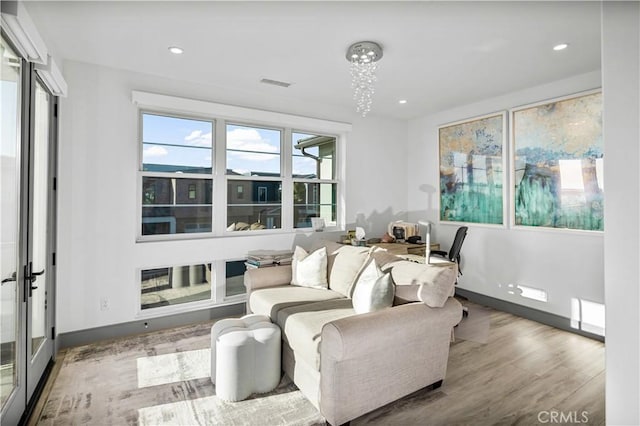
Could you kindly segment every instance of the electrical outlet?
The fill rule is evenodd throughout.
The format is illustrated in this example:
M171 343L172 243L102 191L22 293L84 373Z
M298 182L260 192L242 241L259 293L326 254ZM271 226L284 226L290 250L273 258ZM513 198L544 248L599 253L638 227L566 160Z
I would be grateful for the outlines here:
M101 311L105 311L109 310L109 299L107 298L101 298L100 301L100 307Z

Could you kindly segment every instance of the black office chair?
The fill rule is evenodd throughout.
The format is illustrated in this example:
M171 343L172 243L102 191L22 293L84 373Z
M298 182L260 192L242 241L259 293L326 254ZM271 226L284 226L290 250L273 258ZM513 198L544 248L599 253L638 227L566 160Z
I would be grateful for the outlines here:
M443 258L451 262L457 263L458 267L458 275L461 276L462 272L460 264L460 256L461 248L467 233L468 227L466 226L461 226L457 231L454 240L448 253L444 251L436 250L432 250L430 253L430 257L435 256ZM468 316L468 308L463 306L463 316ZM457 285L457 279L456 282Z

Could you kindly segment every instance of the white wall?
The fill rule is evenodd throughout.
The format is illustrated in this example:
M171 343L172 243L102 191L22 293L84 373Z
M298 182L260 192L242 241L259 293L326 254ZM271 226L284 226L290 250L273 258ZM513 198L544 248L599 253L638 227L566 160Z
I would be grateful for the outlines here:
M607 425L640 425L640 289L640 225L640 174L637 166L640 160L640 2L603 2L602 17L602 50L604 102L605 173L608 189L605 207L605 291L607 331L606 352L606 411Z
M138 90L251 107L352 123L354 128L346 140L346 223L364 225L370 236L382 233L390 219L405 218L396 206L406 206L405 173L398 165L386 166L391 152L404 162L405 157L406 123L369 116L364 120L349 110L341 110L334 107L284 100L282 96L260 97L199 85L75 62L65 61L64 74L69 86L69 97L62 100L59 163L57 328L62 333L135 320L138 269L243 257L249 249L263 248L284 249L319 235L304 233L200 239L193 241L150 242L136 243L138 194L136 190L138 143L138 113L131 101L131 90ZM100 298L109 298L110 310L100 311ZM337 240L340 233L323 235Z
M463 275L459 283L460 287L468 290L541 310L565 317L571 317L572 298L580 298L599 303L604 303L603 234L595 233L499 228L471 224L462 252ZM409 149L408 206L410 220L427 219L435 223L433 239L443 244L443 249L448 250L458 225L438 224L439 185L438 126L444 124L508 109L527 104L600 87L601 80L599 71L586 74L471 104L410 121L408 131ZM518 293L511 294L509 284L523 285L545 290L548 294L548 303L521 297ZM607 189L612 188L608 182Z

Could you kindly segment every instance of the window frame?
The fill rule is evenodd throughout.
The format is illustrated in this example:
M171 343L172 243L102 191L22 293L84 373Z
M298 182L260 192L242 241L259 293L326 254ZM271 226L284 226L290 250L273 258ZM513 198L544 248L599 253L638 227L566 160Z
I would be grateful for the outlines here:
M326 232L345 230L345 215L344 188L346 144L347 135L351 130L351 124L339 122L202 101L133 90L132 97L138 120L138 137L137 141L138 159L136 201L137 228L136 235L136 242L168 241L241 236L256 236L268 234L297 233L308 233L313 232L312 228L296 228L293 223L294 217L293 191L294 181L292 174L293 163L293 133L302 133L335 137L334 180L316 179L304 180L313 183L330 183L336 185L336 218L335 225L325 227ZM142 235L142 189L143 177L212 179L212 215L211 232L168 234ZM143 171L143 114L148 114L211 122L213 127L211 152L212 160L212 174ZM281 228L244 231L227 231L228 179L235 180L251 180L280 181L282 186L281 209L282 207ZM277 130L281 131L280 152L280 177L227 175L226 170L227 139L226 134L227 125L234 125Z
M136 283L136 297L134 298L135 306L135 318L140 319L155 318L179 313L190 312L202 309L208 309L212 307L221 305L219 291L217 287L218 281L216 274L218 267L217 262L212 260L195 260L190 262L166 263L162 263L152 266L142 266L135 268L136 277L134 282ZM154 307L142 309L142 272L146 270L191 266L200 264L204 265L211 264L210 298L206 299Z
M334 225L330 225L325 220L325 230L345 230L340 220L341 216L341 205L340 207L341 194L340 173L340 160L342 156L339 150L339 144L340 138L338 135L312 131L302 130L296 128L292 130L291 134L289 147L290 151L290 173L292 184L290 193L292 204L291 203L292 221L295 215L293 211L294 206L293 193L295 183L330 184L336 184L336 219ZM293 178L293 134L300 134L306 134L318 136L325 136L335 138L334 144L334 157L332 167L333 179L324 179L319 177L315 178ZM294 230L299 232L306 230L313 230L312 226L308 227L296 227L295 224L292 224Z
M211 200L211 221L212 231L208 232L181 233L144 235L142 229L143 221L142 214L145 206L142 201L143 181L145 177L176 179L182 179L211 180L213 189L215 188L216 154L215 149L218 123L214 118L197 115L187 115L183 113L175 112L177 113L159 109L140 108L137 110L138 118L138 136L137 141L138 147L137 186L137 241L162 241L172 239L185 239L206 238L213 232L214 220L214 199L215 191L212 189ZM144 114L173 118L207 122L211 123L212 127L211 166L212 172L208 174L202 173L164 172L147 171L143 170L144 133L143 118Z
M284 182L286 178L286 155L285 150L287 134L289 129L281 126L259 124L236 120L223 120L224 128L224 153L223 157L225 164L223 175L224 179L224 216L222 236L251 235L257 235L267 233L278 233L286 231L284 218L285 204L284 189L282 189L281 206L281 227L273 229L262 229L247 231L231 231L227 230L228 224L228 199L229 195L228 190L228 185L229 181L249 181L272 182L281 182L282 188L284 188ZM276 131L280 132L280 150L278 154L280 162L280 172L279 176L255 176L235 175L227 174L227 161L226 163L228 149L227 130L227 126L235 126ZM259 205L259 202L251 203L250 195L244 199L247 205L252 204Z

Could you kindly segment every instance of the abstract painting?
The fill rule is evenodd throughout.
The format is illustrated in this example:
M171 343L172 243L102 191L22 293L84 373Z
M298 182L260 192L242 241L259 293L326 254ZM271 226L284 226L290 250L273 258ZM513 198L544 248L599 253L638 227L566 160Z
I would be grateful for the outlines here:
M603 177L602 93L596 92L522 108L512 111L513 147L513 172L514 192L513 201L514 225L595 231L603 231L604 196Z
M463 222L467 223L504 224L504 150L506 134L506 112L476 118L466 121L444 125L439 128L440 184L440 220L444 222Z

